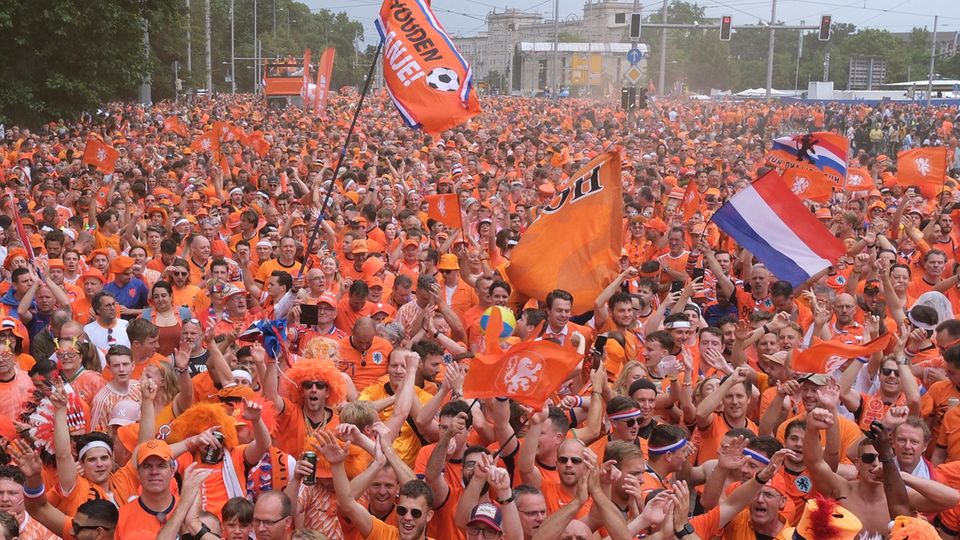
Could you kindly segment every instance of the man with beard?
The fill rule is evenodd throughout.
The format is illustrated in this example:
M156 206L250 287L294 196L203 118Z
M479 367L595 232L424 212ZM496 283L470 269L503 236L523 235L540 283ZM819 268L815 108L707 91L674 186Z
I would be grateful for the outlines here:
M317 435L320 442L318 449L331 465L335 492L337 496L338 509L344 519L350 522L362 538L373 540L386 540L392 538L402 540L426 540L426 527L433 517L434 495L429 486L421 480L411 480L401 486L395 509L397 517L397 526L392 526L375 517L352 496L350 482L345 473L344 462L348 456L349 444L342 449L331 432L321 432Z
M883 474L878 452L872 439L866 437L858 443L855 464L857 475L856 480L850 481L833 471L824 460L824 449L820 443L820 431L826 430L826 447L829 452L837 448L836 411L837 399L820 399L825 408L812 409L807 415L804 442L804 462L817 489L822 495L845 501L843 506L862 519L864 532L885 535L891 518L887 505L887 495L884 490ZM960 500L960 493L945 485L903 474L911 509L920 512L938 512L956 506Z
M419 366L416 373L416 378L415 385L420 389L424 390L429 396L435 395L439 388L438 380L444 361L444 349L437 342L424 339L414 343L411 350L418 355L420 359Z

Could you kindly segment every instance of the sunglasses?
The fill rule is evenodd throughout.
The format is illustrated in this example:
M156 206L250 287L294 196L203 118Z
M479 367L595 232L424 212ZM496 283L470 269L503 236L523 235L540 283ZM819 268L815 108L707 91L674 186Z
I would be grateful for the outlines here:
M323 390L327 388L327 383L324 381L305 381L301 383L301 388L304 390L308 390L312 388L316 388L318 390Z
M867 464L872 464L878 457L878 453L865 453L859 456L862 463Z
M395 510L396 510L397 515L402 517L407 515L409 512L413 519L418 519L422 517L423 511L417 508L408 508L401 505L397 505Z
M562 456L557 458L558 463L564 465L568 463L568 462L577 465L581 464L583 462L583 458L579 457L572 457Z
M171 273L174 275L179 276L184 276L188 275L188 272L186 271L176 271Z
M629 418L631 419L619 420L619 421L623 422L629 429L629 427L633 427L638 424L639 424L639 420L635 418Z
M891 368L881 368L879 373L883 376L895 376L899 377L899 369Z

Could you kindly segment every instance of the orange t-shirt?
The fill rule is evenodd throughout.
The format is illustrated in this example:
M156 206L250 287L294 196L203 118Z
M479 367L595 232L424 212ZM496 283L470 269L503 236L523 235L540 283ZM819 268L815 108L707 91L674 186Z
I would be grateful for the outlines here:
M847 456L848 449L857 444L863 436L857 424L845 418L837 416L840 435L840 463L851 464L851 462ZM776 437L779 441L784 442L786 426L795 419L805 419L805 412L789 418L779 425L776 432ZM820 433L821 444L825 445L825 432Z
M699 448L696 464L699 465L709 460L717 458L719 449L720 443L724 435L733 428L727 422L725 416L721 413L715 413L713 421L709 427L705 430L696 429L700 436L698 448ZM758 426L747 417L745 427L754 433L758 433Z
M140 501L139 496L136 499L120 508L119 516L119 520L115 530L117 538L123 538L134 537L134 533L138 532L149 533L156 537L160 531L163 525L157 518L157 514L146 510ZM158 510L168 516L171 515L178 501L176 497L173 497L173 504L168 508Z
M88 501L98 499L105 499L109 500L121 508L137 495L139 488L139 480L134 467L131 462L110 475L109 479L111 492L109 496L102 487L89 481L81 475L77 475L75 485L69 494L63 494L57 481L56 490L62 497L56 507L69 516L75 515L78 507Z
M121 239L119 235L106 235L100 232L99 228L94 230L95 245L94 249L111 248L118 254L121 252Z
M363 389L373 384L381 377L387 373L387 363L392 347L388 341L379 337L374 337L370 348L362 353L352 346L349 335L339 341L340 369L349 374L356 388Z
M400 540L399 529L395 526L389 525L377 518L373 518L373 527L370 534L366 538L366 540ZM433 537L428 536L426 540L434 540Z

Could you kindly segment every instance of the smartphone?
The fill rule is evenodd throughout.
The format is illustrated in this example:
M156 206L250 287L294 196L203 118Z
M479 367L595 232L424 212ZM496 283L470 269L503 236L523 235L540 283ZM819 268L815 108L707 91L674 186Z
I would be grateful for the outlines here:
M318 325L318 306L303 304L299 307L301 308L300 319L300 323L304 325L313 326Z
M606 343L609 337L604 335L599 335L595 340L592 348L592 352L598 356L602 356L604 353ZM595 363L595 365L599 365L599 363Z
M678 292L682 291L684 286L683 282L681 281L672 281L670 291L671 293Z
M699 278L700 279L704 278L705 272L706 271L702 268L694 268L692 274L692 278L695 280Z

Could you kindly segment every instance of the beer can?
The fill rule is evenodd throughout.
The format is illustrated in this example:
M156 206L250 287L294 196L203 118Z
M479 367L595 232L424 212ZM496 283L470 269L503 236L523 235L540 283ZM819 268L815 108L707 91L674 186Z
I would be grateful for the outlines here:
M209 446L202 457L202 462L206 464L215 464L221 461L223 454L223 445L225 440L224 436L221 432L215 431L211 433L215 439L220 443L220 447Z
M311 473L302 480L303 485L316 485L316 478L317 456L315 452L307 451L309 452L304 452L302 459L308 462L312 465L312 469Z

